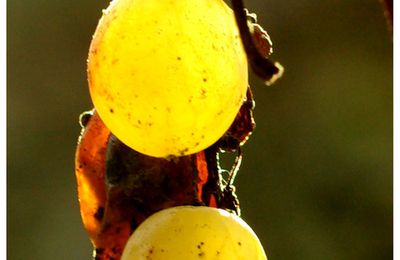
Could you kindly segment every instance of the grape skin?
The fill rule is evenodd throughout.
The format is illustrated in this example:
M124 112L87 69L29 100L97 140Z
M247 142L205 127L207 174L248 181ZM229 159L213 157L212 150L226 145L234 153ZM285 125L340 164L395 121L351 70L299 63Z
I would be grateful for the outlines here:
M171 1L165 0L114 0L104 14L98 25L91 44L88 61L88 75L90 91L95 108L106 125L120 140L133 149L147 155L157 157L181 156L195 153L209 147L221 137L232 123L243 101L248 84L247 60L241 42L232 11L220 0L204 0L200 1L184 0Z
M266 256L262 246L258 238L248 225L240 218L224 210L208 207L181 206L172 208L165 209L154 214L147 219L137 228L129 239L125 247L121 260L146 259L174 260L177 259L220 259L233 260L238 259L267 260Z

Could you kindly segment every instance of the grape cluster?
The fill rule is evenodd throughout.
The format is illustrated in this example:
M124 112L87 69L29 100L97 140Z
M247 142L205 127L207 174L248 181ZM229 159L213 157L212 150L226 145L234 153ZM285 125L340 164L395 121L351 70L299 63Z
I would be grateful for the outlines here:
M233 0L234 13L222 0L113 0L108 8L104 11L92 40L88 60L88 77L90 93L94 106L93 110L83 114L80 119L83 128L76 153L76 173L81 214L83 222L93 244L95 260L170 259L266 259L265 253L256 235L240 217L240 209L233 182L241 162L242 156L240 148L247 140L255 125L253 117L254 101L248 82L248 62L255 72L269 85L280 72L279 64L270 62L267 57L272 53L272 43L267 33L256 22L256 16L244 9L240 0ZM234 165L230 171L222 170L219 163L220 152L238 152Z

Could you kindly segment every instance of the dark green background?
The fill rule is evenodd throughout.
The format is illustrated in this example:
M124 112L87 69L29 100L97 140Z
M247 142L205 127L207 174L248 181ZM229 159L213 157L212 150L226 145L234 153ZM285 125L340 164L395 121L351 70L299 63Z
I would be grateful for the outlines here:
M244 218L258 234L270 260L303 259L307 260L368 259L392 259L392 40L378 0L346 0L324 1L296 0L246 0L248 7L258 13L260 23L267 28L274 42L274 59L280 61L286 68L284 77L273 87L266 87L252 75L251 80L257 104L255 113L257 128L244 149L245 159L236 183ZM9 0L7 8L8 87L7 134L8 139L7 194L8 259L90 259L91 246L81 223L76 195L74 168L74 150L80 129L77 122L78 115L91 107L86 80L85 63L89 43L102 9L108 5L107 0Z

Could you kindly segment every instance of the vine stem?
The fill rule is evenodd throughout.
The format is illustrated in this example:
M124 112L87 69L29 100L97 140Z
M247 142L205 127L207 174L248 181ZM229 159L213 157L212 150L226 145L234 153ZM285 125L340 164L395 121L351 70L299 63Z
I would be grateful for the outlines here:
M264 80L267 85L272 84L276 79L280 77L283 72L283 68L278 62L274 62L262 56L254 42L248 26L247 14L242 0L232 0L232 6L237 24L245 51L247 54L249 63L254 73L262 79Z

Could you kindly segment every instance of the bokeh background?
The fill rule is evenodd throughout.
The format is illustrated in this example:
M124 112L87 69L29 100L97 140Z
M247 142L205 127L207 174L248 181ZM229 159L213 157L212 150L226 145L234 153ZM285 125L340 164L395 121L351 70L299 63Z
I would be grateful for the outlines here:
M379 0L346 0L324 1L296 0L246 0L247 8L258 13L259 21L269 31L274 43L274 59L280 61L286 68L284 77L273 87L265 87L260 80L251 75L251 81L256 101L256 130L244 149L245 158L236 183L244 219L254 228L265 248L269 259L277 260L324 259L392 259L392 40ZM7 70L7 211L7 240L8 260L29 259L91 259L91 245L81 223L78 206L74 170L74 150L79 132L78 117L81 112L92 107L87 87L85 62L90 41L102 9L108 5L107 0L9 0L7 4L7 45L8 51Z

